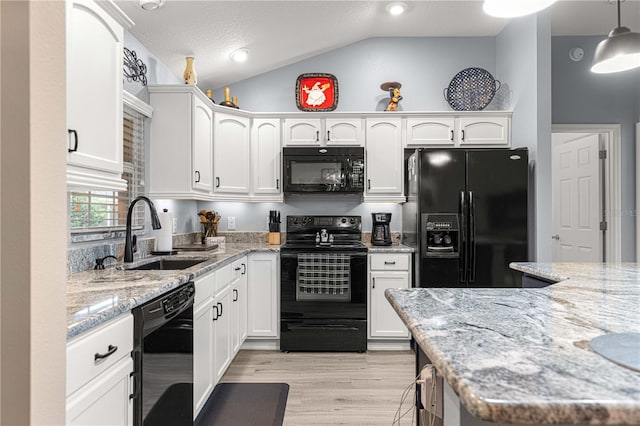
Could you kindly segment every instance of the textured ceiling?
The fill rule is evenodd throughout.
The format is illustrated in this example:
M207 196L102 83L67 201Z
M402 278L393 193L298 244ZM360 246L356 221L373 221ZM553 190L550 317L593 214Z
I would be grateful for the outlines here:
M160 10L145 11L140 8L138 0L115 1L136 25L129 31L161 61L179 76L184 71L184 56L195 56L200 87L221 87L370 37L407 36L496 36L509 21L486 16L482 10L482 1L430 0L407 2L409 10L401 16L390 16L386 11L387 1L292 1L206 1L168 0ZM584 1L562 0L551 7L553 34L564 35L606 34L616 25L616 9L606 0L590 0ZM626 0L622 5L622 24L640 32L640 0ZM249 60L242 64L233 63L228 55L237 48L248 48L250 52Z

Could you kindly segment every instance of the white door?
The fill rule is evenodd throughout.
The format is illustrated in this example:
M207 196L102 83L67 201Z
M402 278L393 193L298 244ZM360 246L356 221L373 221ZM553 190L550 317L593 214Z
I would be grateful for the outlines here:
M600 229L601 213L599 138L597 134L579 135L578 137L566 142L554 140L552 162L552 175L553 249L552 258L554 262L602 262L602 233Z

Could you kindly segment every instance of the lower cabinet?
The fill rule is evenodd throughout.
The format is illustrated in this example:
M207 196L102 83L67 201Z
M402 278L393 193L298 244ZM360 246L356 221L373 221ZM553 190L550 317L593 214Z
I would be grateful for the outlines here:
M369 333L368 338L385 340L394 339L400 339L405 340L409 338L409 332L395 311L385 297L384 293L387 288L411 288L410 276L411 254L405 253L371 253L369 257L369 316L368 321Z
M279 254L274 252L259 252L248 254L248 266L249 270L247 295L248 303L248 310L247 314L248 326L247 337L252 338L277 338L279 334L279 293L280 285L279 262Z
M132 385L133 361L131 357L133 346L133 315L123 315L67 343L67 357L66 416L68 425L133 425L133 401L130 397L134 390Z
M194 388L194 418L204 406L216 383L214 369L213 338L213 294L215 283L215 271L194 280L196 291L193 319L193 336Z
M217 383L223 375L230 363L232 358L231 337L232 326L231 297L231 287L227 285L213 297L213 336L214 356L215 360L214 364L215 382Z

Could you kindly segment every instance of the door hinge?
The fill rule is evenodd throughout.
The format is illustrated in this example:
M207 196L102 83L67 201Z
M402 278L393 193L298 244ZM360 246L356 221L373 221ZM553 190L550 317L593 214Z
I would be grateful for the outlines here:
M599 159L607 159L607 151L605 150L600 150L599 153Z
M602 231L606 231L608 228L608 223L605 221L601 221L600 224L600 230Z

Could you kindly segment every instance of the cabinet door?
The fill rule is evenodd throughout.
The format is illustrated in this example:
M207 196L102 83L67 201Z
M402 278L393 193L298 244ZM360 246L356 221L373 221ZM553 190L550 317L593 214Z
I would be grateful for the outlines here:
M284 146L318 146L322 145L321 138L321 119L313 119L284 119Z
M123 143L122 89L123 47L124 32L121 26L92 0L76 0L67 2L67 127L76 133L69 133L67 164L82 168L85 174L89 174L93 171L109 175L115 175L119 182L115 189L126 189L126 183L120 179L123 169L122 147Z
M403 153L401 141L401 118L391 119L368 119L366 126L366 164L367 184L366 195L402 195L402 175Z
M192 96L193 101L192 112L193 127L192 144L192 189L202 191L209 193L212 191L212 146L213 140L212 136L213 114L210 107L204 102L195 96Z
M281 142L280 119L256 119L253 121L251 143L252 173L252 186L253 194L258 195L281 195Z
M343 119L326 119L324 136L327 146L364 146L364 140L362 126L362 119L358 118L349 119L348 117Z
M215 177L214 192L219 193L249 194L249 171L250 159L249 155L250 141L250 124L248 118L221 113L215 113L214 136L214 173Z
M215 384L215 379L213 349L213 320L212 299L210 297L194 309L193 328L193 351L194 373L194 419L206 402Z
M127 356L83 387L79 389L68 397L66 403L66 411L67 425L100 426L133 425L133 418L132 399L129 398L132 393L130 376L133 371L133 361L131 357Z
M407 118L407 124L406 147L416 147L436 145L439 146L453 146L455 133L455 120L453 117L447 118L448 117L418 118Z
M387 288L409 288L409 276L408 272L371 272L370 274L369 333L369 338L400 338L404 339L409 337L409 333L398 315L384 296L384 293Z
M213 341L215 364L215 379L216 383L220 380L229 365L231 361L231 326L232 322L231 293L231 288L227 286L213 298Z
M460 138L460 146L491 145L496 145L505 146L509 145L509 134L510 130L509 126L510 120L508 117L463 117L459 119Z
M268 337L277 338L279 329L278 327L279 315L279 291L280 287L279 278L279 258L277 253L251 253L248 257L248 271L249 269L247 294L248 306L248 329L247 333L248 337Z

